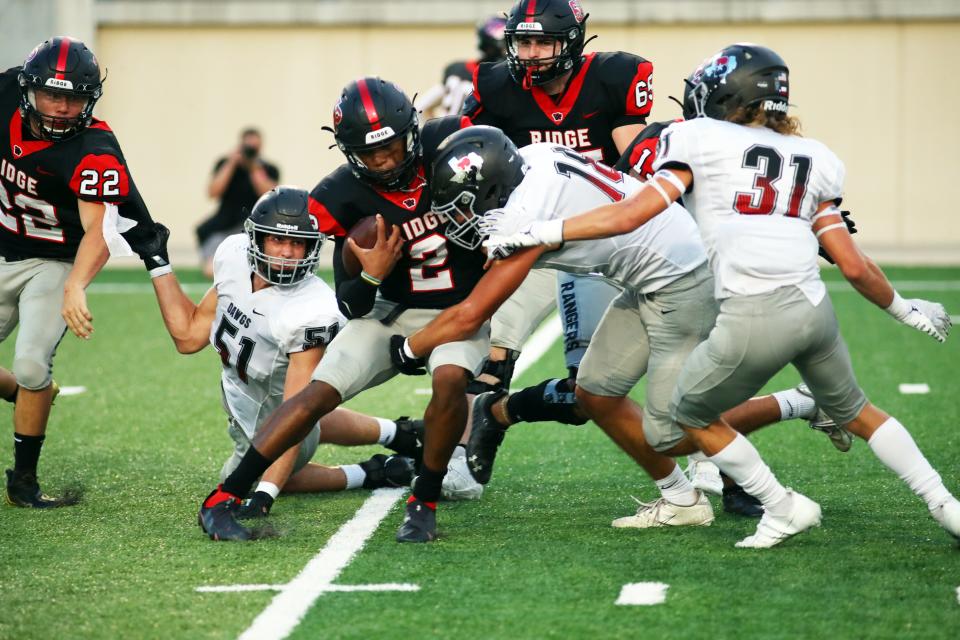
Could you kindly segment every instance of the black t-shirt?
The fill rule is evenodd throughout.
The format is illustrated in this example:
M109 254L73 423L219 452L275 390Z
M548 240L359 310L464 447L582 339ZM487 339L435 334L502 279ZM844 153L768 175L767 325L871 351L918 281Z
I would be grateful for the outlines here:
M475 72L473 93L466 100L463 112L474 124L497 126L519 147L540 142L547 142L570 147L596 160L612 165L620 157L611 135L612 130L625 125L645 123L653 102L651 84L653 64L638 56L622 52L587 53L569 80L563 93L556 100L536 85L527 91L512 79L506 61L480 64Z
M20 92L17 77L20 67L0 73L0 254L10 259L43 258L73 261L84 233L78 209L78 200L116 205L120 216L136 221L137 225L123 236L135 247L153 230L153 222L135 185L115 136L105 122L94 119L88 127L67 139L55 142L35 139L19 111Z
M235 169L231 178L221 198L215 217L220 222L223 229L227 229L240 225L247 217L258 198L250 177L250 172L242 165L238 165ZM275 182L279 182L279 169L274 165L259 158L254 161L262 164L268 176ZM218 160L214 167L213 172L214 176L226 162L228 158L224 157Z
M380 213L386 223L400 226L404 242L402 256L379 288L382 297L408 308L447 308L466 298L484 272L485 255L479 250L470 251L446 240L445 222L430 210L430 192L424 177L424 168L429 165L439 144L449 135L470 123L459 115L429 120L422 128L423 161L409 189L401 191L379 191L357 178L346 163L318 183L310 195L310 211L317 219L321 231L334 237L336 244L334 267L337 290L343 308L343 285L356 280L347 275L341 261L342 248L349 230L362 218ZM369 310L347 309L343 311L350 317L362 316Z

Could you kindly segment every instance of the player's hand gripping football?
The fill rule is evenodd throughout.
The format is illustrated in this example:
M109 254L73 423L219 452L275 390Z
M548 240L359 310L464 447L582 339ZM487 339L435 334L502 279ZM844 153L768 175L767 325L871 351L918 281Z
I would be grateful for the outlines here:
M396 334L391 336L390 341L390 355L393 365L402 373L406 375L424 375L426 372L426 359L422 357L415 357L406 349L406 337Z
M352 238L348 238L347 242L361 264L363 272L379 280L386 278L402 255L403 241L400 227L393 224L389 236L386 232L386 224L381 215L376 215L377 239L375 245L369 249L362 248Z
M485 213L479 225L480 232L485 238L483 245L488 251L488 256L494 259L505 257L517 248L559 244L562 242L563 220L554 220L518 221L516 216L508 214L500 208Z
M952 324L950 316L941 304L921 299L903 299L896 295L894 301L886 310L895 318L904 324L929 335L943 344L949 334Z

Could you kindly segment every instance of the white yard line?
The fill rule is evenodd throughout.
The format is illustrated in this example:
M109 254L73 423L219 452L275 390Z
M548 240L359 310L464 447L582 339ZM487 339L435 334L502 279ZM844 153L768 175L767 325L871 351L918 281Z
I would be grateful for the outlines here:
M640 583L630 583L623 586L618 598L615 602L616 605L623 605L646 606L664 603L669 585L657 582L642 582Z
M67 396L78 395L86 392L87 388L84 386L60 386L59 396Z
M925 383L904 383L899 385L899 391L901 394L912 395L918 395L927 394L931 391L929 385Z

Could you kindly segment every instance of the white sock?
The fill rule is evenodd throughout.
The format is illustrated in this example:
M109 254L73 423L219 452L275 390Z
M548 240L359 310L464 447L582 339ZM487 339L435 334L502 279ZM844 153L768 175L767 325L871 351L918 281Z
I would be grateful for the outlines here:
M929 509L934 509L950 499L951 495L944 485L939 474L932 467L920 451L912 437L906 429L897 419L891 417L874 432L868 443L879 460L895 473L919 496L925 501Z
M799 418L808 419L812 419L816 413L816 403L814 399L805 395L794 389L779 391L772 394L779 404L781 411L781 420L787 420Z
M275 500L278 496L280 492L280 488L275 484L271 482L261 480L257 486L255 492L263 492L267 493Z
M380 434L377 442L382 445L389 445L395 437L397 428L395 423L391 420L380 418L375 418L380 428Z
M759 499L768 513L777 516L789 515L792 505L792 500L786 490L777 480L768 466L764 463L759 454L747 438L738 433L733 441L722 450L708 459L714 463L728 476L749 494Z
M361 488L366 478L366 473L359 464L352 464L348 465L343 465L339 467L344 473L346 477L346 490Z
M677 464L666 478L655 480L656 486L660 489L662 496L669 502L681 506L693 506L698 502L699 496L697 491Z

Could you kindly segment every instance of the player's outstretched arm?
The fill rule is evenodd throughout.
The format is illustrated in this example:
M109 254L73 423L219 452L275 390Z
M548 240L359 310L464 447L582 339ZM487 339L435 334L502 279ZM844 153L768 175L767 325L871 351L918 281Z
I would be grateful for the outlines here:
M929 335L941 343L947 338L952 324L950 318L943 306L937 303L919 299L904 300L895 290L879 266L861 251L855 243L841 214L832 201L822 203L813 219L813 230L823 248L833 259L843 275L861 295L886 311L897 320Z
M84 231L75 260L64 286L64 301L61 313L69 329L78 337L88 339L93 331L93 318L87 306L85 289L109 259L109 252L103 237L102 229L105 206L101 203L95 203L78 200L78 210Z
M184 292L173 271L151 279L165 325L179 353L188 354L198 352L206 346L216 311L217 295L215 287L210 287L199 304L193 302Z
M407 345L415 356L426 356L435 348L440 345L465 339L474 334L518 288L534 265L538 257L546 251L547 247L536 247L516 252L507 258L495 261L473 289L466 299L445 310L427 325L409 337Z

